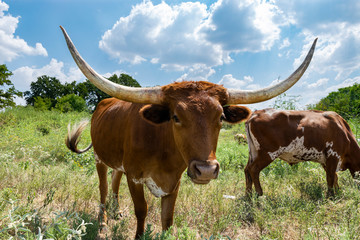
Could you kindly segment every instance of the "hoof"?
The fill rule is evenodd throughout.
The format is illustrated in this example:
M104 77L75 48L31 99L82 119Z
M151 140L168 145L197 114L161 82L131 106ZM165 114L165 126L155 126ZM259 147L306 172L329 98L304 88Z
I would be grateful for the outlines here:
M106 223L105 222L101 222L99 225L99 233L102 234L109 232L108 231L108 227Z
M123 212L119 211L116 213L114 213L113 219L116 220L118 220L123 217Z

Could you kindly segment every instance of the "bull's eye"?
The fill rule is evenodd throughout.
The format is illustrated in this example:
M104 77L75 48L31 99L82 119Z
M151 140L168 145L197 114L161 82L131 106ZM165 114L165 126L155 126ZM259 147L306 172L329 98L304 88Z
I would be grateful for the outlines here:
M223 122L221 121L225 120L225 115L223 113L220 118L220 122Z
M172 116L174 117L172 117L175 123L180 123L180 122L179 118L175 115Z

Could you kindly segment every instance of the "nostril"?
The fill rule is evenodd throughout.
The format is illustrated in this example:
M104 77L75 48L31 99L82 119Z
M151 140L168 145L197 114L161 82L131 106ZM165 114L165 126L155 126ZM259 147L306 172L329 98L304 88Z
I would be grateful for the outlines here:
M197 165L195 164L194 163L194 168L196 176L201 176L201 172Z
M214 170L214 175L217 176L219 172L219 167L220 169L219 163L216 167L215 172Z

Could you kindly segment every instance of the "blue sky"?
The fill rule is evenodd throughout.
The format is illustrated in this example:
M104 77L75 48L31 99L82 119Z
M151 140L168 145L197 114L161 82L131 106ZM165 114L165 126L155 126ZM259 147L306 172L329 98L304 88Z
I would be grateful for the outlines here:
M332 91L360 82L360 0L339 1L331 0L310 0L294 1L282 0L254 1L246 0L182 1L96 0L0 0L0 64L5 64L13 74L11 79L17 89L23 91L29 90L30 83L40 76L45 75L58 78L61 82L84 81L85 77L78 70L67 49L59 25L65 28L82 56L96 71L105 76L123 73L131 75L143 86L165 85L179 80L207 80L231 88L256 89L270 85L279 78L284 79L298 67L315 37L320 38L311 65L303 77L287 94L300 96L299 108L315 103ZM273 100L250 106L252 108L260 108L272 106ZM24 102L18 98L17 103Z

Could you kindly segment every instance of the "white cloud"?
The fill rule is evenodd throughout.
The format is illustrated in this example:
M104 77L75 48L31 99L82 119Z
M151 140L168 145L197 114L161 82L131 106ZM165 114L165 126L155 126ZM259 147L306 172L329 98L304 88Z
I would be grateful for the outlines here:
M236 52L241 51L250 51L255 52L268 50L273 46L274 42L280 38L281 26L287 25L291 23L291 20L286 18L286 17L278 8L278 7L270 2L264 1L252 1L220 0L212 5L209 18L203 25L201 30L205 35L206 39L214 44L218 44L222 47L224 51L232 51Z
M83 75L77 67L71 67L66 73L64 70L64 63L55 59L51 59L50 63L40 68L31 67L25 66L26 67L21 67L11 72L13 73L10 79L14 85L17 90L24 91L29 90L31 82L37 81L37 78L41 76L46 75L51 77L55 77L64 83L65 82L79 81L85 79Z
M0 1L0 58L0 62L9 62L22 55L38 55L47 56L47 50L43 47L41 43L36 43L35 47L30 46L22 39L18 37L20 36L15 36L15 31L19 22L19 17L14 17L9 14L6 15L5 12L8 11L9 7L5 2Z
M314 54L313 60L308 73L313 72L323 74L331 72L335 72L336 74L335 80L343 80L349 77L352 73L360 68L360 24L354 24L343 22L341 23L331 23L321 26L322 31L314 33L308 30L304 30L305 41L309 43L304 46L301 56L294 61L294 66L298 66L304 57L310 47L311 42L315 37L319 38L315 53Z
M280 49L286 48L290 46L291 44L289 40L289 38L285 38L279 48Z
M314 83L306 85L308 86L306 87L310 89L317 88L321 87L327 84L329 80L328 78L322 78L320 79Z
M303 49L302 54L299 58L294 61L294 66L298 66L307 52L313 40L318 37L318 42L312 62L306 74L308 75L319 74L322 79L321 75L328 76L334 76L333 79L337 81L343 81L354 76L351 75L360 68L360 20L359 16L360 8L360 3L358 0L338 1L327 1L323 0L317 1L296 1L278 0L277 4L283 11L288 13L294 20L294 24L299 30L300 28L306 44Z
M111 73L109 73L109 72L102 75L103 76L106 78L108 78L115 74L118 76L122 75L120 74L125 74L130 75L130 74L124 71L120 70L117 70Z
M253 84L254 79L250 76L244 76L243 80L237 79L231 74L227 74L222 77L218 84L224 85L227 88L241 89L245 89L250 90L258 89L261 87L257 84Z
M256 52L270 49L276 40L280 39L281 26L292 23L272 2L260 1L219 0L209 8L204 4L197 2L184 2L177 5L169 5L165 2L155 5L150 1L145 1L133 7L129 15L118 20L110 30L106 31L99 43L100 48L121 62L126 61L136 64L145 61L149 61L154 64L160 64L162 69L183 71L195 66L204 65L209 68L232 62L230 54L234 52L245 51L252 51Z
M112 29L105 32L99 44L100 48L113 57L117 58L120 62L127 61L134 63L138 63L150 60L154 63L161 63L163 68L173 68L177 66L186 66L204 63L208 65L214 65L221 64L221 50L199 38L197 35L197 28L207 15L206 4L188 2L179 4L172 7L164 2L154 6L149 0L135 6L127 17L123 17L114 25Z
M183 74L179 79L178 77L177 81L189 80L192 81L207 81L209 77L215 73L215 70L202 64L198 64L193 66L188 69L187 73Z

